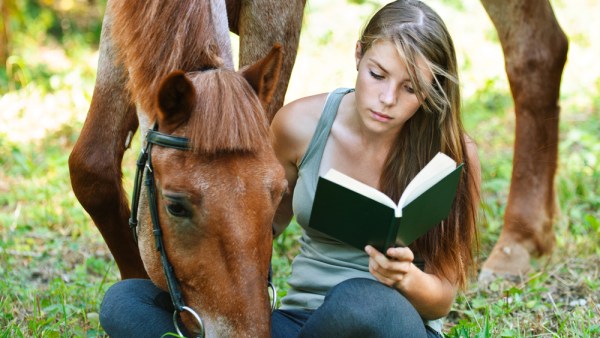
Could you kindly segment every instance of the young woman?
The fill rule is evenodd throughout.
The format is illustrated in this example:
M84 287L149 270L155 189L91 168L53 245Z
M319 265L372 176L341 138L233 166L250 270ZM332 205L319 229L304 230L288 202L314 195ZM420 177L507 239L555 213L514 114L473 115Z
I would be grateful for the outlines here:
M421 1L400 0L388 4L372 17L356 45L355 58L358 73L354 89L344 89L300 99L285 106L277 114L272 124L275 150L286 171L290 193L284 197L275 219L276 234L281 233L294 215L304 230L301 240L301 252L293 261L289 292L282 300L282 307L273 313L272 337L407 337L442 336L440 319L449 312L458 288L466 286L469 270L473 265L472 245L476 243L476 218L480 173L476 148L463 131L460 114L460 99L455 52L451 38L441 18ZM383 253L369 246L362 251L341 243L308 227L318 177L333 168L382 191L397 201L408 183L424 165L440 150L465 166L452 212L448 218L409 247L390 249Z
M448 313L458 289L466 285L469 271L473 264L472 244L476 242L476 211L478 206L479 164L475 146L466 135L460 119L460 100L455 52L452 41L443 22L432 9L417 0L399 0L386 5L372 17L355 47L357 73L355 89L344 89L300 99L285 106L277 113L272 125L274 150L286 171L289 188L280 205L274 223L276 234L281 234L294 215L303 229L300 254L294 259L289 291L272 317L272 337L441 337L441 319ZM397 201L406 185L437 152L443 152L459 163L465 163L453 208L448 218L409 247L392 248L383 253L369 246L363 251L344 244L308 227L318 176L333 168L382 191ZM174 331L168 293L160 290L147 280L124 280L109 289L102 304L101 323L109 334L119 336L161 334ZM145 323L139 323L135 318L146 318Z

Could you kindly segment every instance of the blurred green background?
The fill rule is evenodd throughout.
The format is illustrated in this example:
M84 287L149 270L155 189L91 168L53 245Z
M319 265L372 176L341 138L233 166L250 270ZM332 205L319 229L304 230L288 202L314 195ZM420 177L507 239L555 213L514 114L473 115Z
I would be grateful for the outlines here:
M71 192L67 163L68 154L77 138L89 106L95 78L102 15L106 4L105 0L0 0L0 277L0 337L84 337L105 336L98 322L98 306L107 287L118 279L118 272L101 237ZM473 280L469 289L461 293L446 321L445 334L451 337L600 337L600 196L600 64L597 60L600 55L600 3L594 0L551 0L555 13L570 42L569 53L561 89L560 155L557 179L557 193L561 210L556 222L557 246L553 255L534 261L535 271L516 284L498 280L483 289ZM499 234L510 180L514 133L514 112L503 64L502 52L494 29L481 4L475 0L424 0L444 18L455 41L459 61L465 125L469 133L478 143L483 172L483 217L479 226L481 237L481 262L485 259ZM308 0L299 50L286 101L344 86L353 87L355 77L354 46L362 25L385 1L365 0ZM294 224L275 241L273 262L279 294L285 293L290 260L297 251L298 226ZM124 158L125 186L130 190L139 141L136 137L132 150ZM238 37L231 36L235 46Z

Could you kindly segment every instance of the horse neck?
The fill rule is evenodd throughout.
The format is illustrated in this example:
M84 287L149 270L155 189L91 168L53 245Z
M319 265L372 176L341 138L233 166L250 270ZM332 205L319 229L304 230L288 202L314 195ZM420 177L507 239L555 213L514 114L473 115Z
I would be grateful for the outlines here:
M233 67L231 44L229 37L226 8L224 0L197 1L193 0L172 1L156 0L109 1L111 12L114 18L111 33L111 37L117 48L119 57L129 72L129 87L133 99L142 110L149 113L155 111L155 95L162 79L174 70L193 71L203 68Z
M218 44L221 48L221 57L223 60L225 68L233 70L233 60L230 37L226 5L225 0L210 0L211 17L214 23L215 31L215 38Z

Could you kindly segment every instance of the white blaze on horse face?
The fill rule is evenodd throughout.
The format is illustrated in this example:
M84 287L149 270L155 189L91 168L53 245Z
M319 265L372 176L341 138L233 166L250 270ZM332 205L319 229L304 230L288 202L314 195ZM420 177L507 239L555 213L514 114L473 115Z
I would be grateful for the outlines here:
M247 190L246 188L246 184L243 179L239 176L237 176L237 183L234 188L233 190L235 194L241 195L245 195Z

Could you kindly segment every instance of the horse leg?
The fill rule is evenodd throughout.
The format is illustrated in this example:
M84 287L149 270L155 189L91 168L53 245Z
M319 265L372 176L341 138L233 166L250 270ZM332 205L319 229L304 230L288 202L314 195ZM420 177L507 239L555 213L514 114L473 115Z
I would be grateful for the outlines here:
M269 0L244 1L239 0L227 0L230 30L240 36L240 52L239 63L240 67L252 64L267 54L275 43L281 44L283 49L283 62L278 84L271 102L267 108L267 113L270 121L277 111L283 104L289 81L296 56L299 42L304 7L306 0L279 1Z
M557 207L554 182L557 163L559 110L558 102L562 72L566 61L568 42L555 17L550 3L546 0L532 0L524 2L517 0L481 0L497 30L504 53L506 69L515 106L516 130L512 178L502 232L490 256L483 266L479 280L487 280L495 274L512 275L521 275L530 270L530 256L538 256L550 253L554 247L555 237L553 229L554 215Z
M130 102L125 86L127 74L123 66L116 63L115 49L110 40L111 16L107 5L107 12L104 19L101 37L99 62L96 82L90 108L82 130L69 158L70 177L73 190L80 203L89 214L104 238L118 266L122 278L148 278L128 224L128 220L130 213L126 197L123 190L121 164L124 153L127 148L126 141L137 129L138 123L134 107Z

